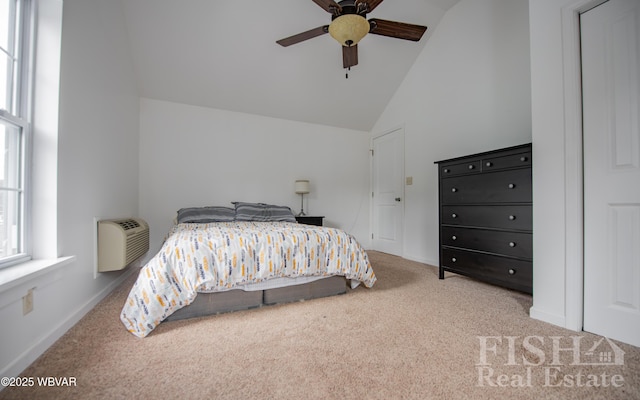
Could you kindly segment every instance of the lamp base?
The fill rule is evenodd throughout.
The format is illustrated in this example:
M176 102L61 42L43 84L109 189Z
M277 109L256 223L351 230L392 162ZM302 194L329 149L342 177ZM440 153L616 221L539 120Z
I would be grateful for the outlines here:
M304 211L304 193L301 193L301 209L300 213L297 214L297 216L304 216L306 215Z

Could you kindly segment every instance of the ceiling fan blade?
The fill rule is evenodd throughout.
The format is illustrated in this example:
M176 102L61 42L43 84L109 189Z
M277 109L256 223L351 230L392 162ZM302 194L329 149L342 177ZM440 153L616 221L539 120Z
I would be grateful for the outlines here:
M313 2L317 4L326 11L330 13L334 13L336 10L339 14L342 10L342 8L339 4L332 0L312 0Z
M348 68L354 66L358 64L358 59L357 44L349 47L342 46L343 58L343 68Z
M399 22L377 19L374 18L369 20L371 27L370 33L380 35L396 38L414 41L419 41L428 27Z
M275 42L279 44L284 47L285 47L316 37L324 34L328 32L328 25L323 26L319 27L279 40Z
M375 9L383 0L358 0L357 3L366 3L367 5L367 13L369 13Z

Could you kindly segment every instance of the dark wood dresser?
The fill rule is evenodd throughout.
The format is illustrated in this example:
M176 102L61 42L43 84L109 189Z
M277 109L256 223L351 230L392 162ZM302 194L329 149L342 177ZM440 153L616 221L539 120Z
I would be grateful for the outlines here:
M439 168L440 259L439 278L443 280L445 271L457 273L498 285L532 294L532 177L531 172L532 160L531 143L508 148L435 162Z

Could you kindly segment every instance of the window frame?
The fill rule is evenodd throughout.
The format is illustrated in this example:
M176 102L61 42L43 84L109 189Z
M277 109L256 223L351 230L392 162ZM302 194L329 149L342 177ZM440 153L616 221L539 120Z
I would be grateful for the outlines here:
M34 56L36 46L35 39L35 2L31 0L11 0L16 2L15 19L20 28L15 30L13 43L14 49L14 55L17 59L17 65L14 71L16 75L12 81L12 97L10 106L11 110L0 109L0 118L8 124L16 126L20 129L19 148L19 187L17 191L21 191L18 241L20 245L17 253L12 255L0 258L0 269L28 261L32 258L31 225L31 193L32 131L33 77Z

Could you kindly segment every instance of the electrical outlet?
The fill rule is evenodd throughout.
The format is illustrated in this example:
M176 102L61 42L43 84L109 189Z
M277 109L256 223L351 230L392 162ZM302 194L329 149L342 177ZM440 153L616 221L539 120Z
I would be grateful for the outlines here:
M406 185L412 185L413 183L413 178L412 176L408 176L407 178L406 176Z
M26 295L22 297L23 305L23 315L27 315L29 313L33 311L33 290L36 288L31 288L33 289L29 289Z

